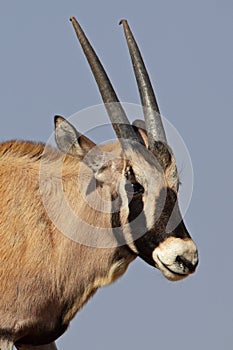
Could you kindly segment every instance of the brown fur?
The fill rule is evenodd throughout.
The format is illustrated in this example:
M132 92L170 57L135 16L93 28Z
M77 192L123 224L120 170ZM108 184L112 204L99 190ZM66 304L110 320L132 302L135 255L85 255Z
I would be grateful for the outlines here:
M81 307L96 291L100 286L111 283L125 272L128 264L136 257L124 247L116 248L94 248L82 245L70 239L60 232L51 221L47 214L42 201L40 189L41 182L52 209L60 215L64 214L62 200L57 193L57 189L61 180L66 199L78 216L85 217L88 208L89 215L87 219L89 224L111 227L108 216L101 215L89 207L80 194L77 184L77 176L79 172L80 162L69 156L64 157L61 153L51 148L47 148L44 156L44 145L27 142L14 141L1 144L0 149L0 293L0 336L9 338L16 344L24 343L39 344L51 342L64 332L70 321ZM84 168L82 173L86 182L92 178L90 170L82 164ZM106 195L104 187L97 190L102 197ZM63 165L62 170L62 180L59 166L61 160ZM109 150L115 146L109 145ZM40 176L42 163L43 170Z

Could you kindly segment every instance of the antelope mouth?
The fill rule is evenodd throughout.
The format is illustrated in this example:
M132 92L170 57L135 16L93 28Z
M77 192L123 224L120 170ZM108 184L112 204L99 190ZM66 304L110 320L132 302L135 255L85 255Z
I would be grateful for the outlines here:
M160 259L158 255L157 254L157 258L158 260L164 268L170 272L170 273L175 275L181 278L183 278L187 277L190 273L191 272L179 272L175 271L168 267L168 265L164 264L161 259ZM160 269L162 269L159 266L157 267Z
M171 264L165 264L161 259L157 253L156 255L154 255L155 266L163 273L164 277L171 281L178 281L185 278L189 276L191 272L187 269L185 269L181 266L175 261Z
M183 279L195 272L198 262L198 254L196 246L192 240L188 239L184 240L179 238L169 237L157 247L155 249L152 254L155 265L163 274L168 280L175 281Z

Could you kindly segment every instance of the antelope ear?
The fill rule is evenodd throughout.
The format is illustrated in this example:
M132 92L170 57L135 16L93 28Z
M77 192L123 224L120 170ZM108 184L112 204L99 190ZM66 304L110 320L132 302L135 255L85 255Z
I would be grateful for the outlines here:
M103 182L103 178L104 169L106 169L105 163L108 161L109 155L105 152L100 149L95 143L88 138L77 131L74 126L70 124L67 120L60 116L55 116L54 123L55 121L55 137L57 145L59 149L62 153L70 155L74 157L81 157L83 162L94 172L94 176L98 179L99 175ZM102 176L100 175L102 172Z
M55 124L55 136L56 142L58 147L61 152L73 156L84 157L90 150L97 145L88 138L77 131L67 120L60 116L55 116L54 120Z
M148 138L146 130L145 122L142 120L136 119L132 124L135 129L142 139L146 147L148 148Z

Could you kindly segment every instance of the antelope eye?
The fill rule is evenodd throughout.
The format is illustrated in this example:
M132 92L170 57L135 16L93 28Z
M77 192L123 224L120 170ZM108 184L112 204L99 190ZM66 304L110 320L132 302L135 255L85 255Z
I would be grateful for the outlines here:
M140 183L136 182L137 183L132 183L133 188L134 192L134 194L140 194L144 193L144 188Z
M125 189L127 193L134 196L135 195L144 193L144 187L138 182L137 181L134 173L132 167L129 167L125 173L126 181Z
M127 182L125 186L125 188L126 192L132 195L135 195L144 193L144 189L143 187L140 183L136 182L130 183L132 182Z

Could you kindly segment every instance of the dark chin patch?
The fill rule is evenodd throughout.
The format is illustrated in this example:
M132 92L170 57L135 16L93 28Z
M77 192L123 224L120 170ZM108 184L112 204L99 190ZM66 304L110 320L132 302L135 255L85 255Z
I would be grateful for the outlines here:
M146 262L152 266L155 267L155 263L152 257L152 254L155 248L159 245L161 241L158 239L157 238L156 232L153 230L148 230L143 236L139 238L134 241L134 244L139 254L138 255Z

